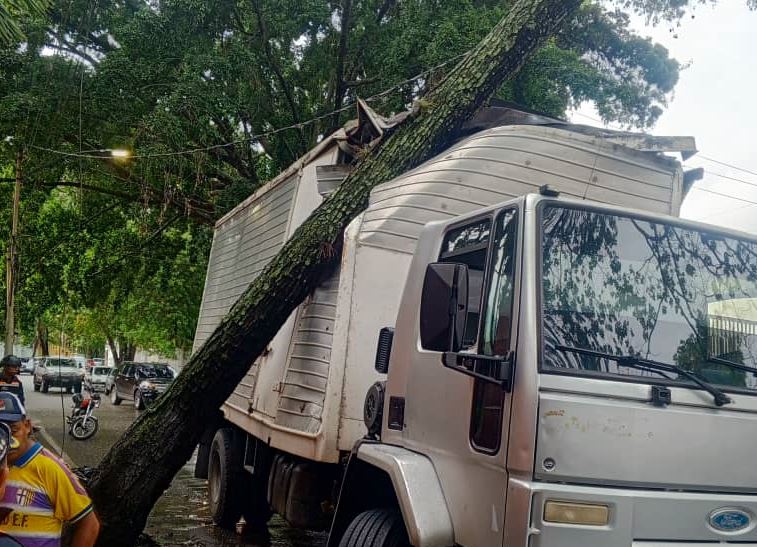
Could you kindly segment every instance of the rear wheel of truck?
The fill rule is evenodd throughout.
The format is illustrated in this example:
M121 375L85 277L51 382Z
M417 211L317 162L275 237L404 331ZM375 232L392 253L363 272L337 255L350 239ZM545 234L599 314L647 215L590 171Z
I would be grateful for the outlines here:
M399 511L392 509L373 509L358 514L350 523L340 541L339 547L409 547L409 542L403 521Z
M118 395L116 388L112 388L111 395L111 403L116 406L120 404L122 400Z
M241 466L241 456L235 448L234 437L234 431L230 428L222 428L217 431L213 439L210 450L208 466L208 495L212 519L217 526L228 529L234 528L242 515L244 490L245 482L243 478Z

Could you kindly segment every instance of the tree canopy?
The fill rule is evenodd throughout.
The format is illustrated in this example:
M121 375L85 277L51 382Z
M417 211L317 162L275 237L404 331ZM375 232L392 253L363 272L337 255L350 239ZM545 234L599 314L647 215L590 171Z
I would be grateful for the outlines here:
M360 96L383 114L404 110L434 85L503 16L511 2L498 0L199 0L52 1L48 9L15 9L20 3L1 0L0 27L11 20L21 33L0 35L0 177L4 199L0 208L0 239L7 242L14 163L20 153L23 179L18 313L22 336L33 339L40 323L62 326L80 348L96 348L111 339L123 347L138 345L166 354L191 345L214 221L353 115L350 105ZM617 0L613 2L585 2L577 16L498 90L497 96L558 117L585 101L593 101L603 119L642 129L651 128L672 94L682 67L665 48L629 31L629 15L636 13L658 22L673 22L705 0ZM113 149L132 151L130 158L113 158Z

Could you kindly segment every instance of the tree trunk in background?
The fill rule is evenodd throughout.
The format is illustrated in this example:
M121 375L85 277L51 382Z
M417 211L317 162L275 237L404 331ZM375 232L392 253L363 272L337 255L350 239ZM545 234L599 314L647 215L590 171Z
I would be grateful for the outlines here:
M117 345L112 337L108 335L106 338L114 360L114 366L119 366L123 361L120 354L118 345Z
M125 339L119 341L119 345L121 350L120 358L121 356L121 362L128 361L133 361L136 353L136 345Z
M190 360L165 396L136 420L111 449L99 465L90 486L96 509L103 523L98 545L111 547L133 545L156 501L169 485L174 475L191 456L208 417L214 414L291 313L337 263L343 228L367 206L370 189L399 175L444 149L449 140L502 83L519 69L527 58L581 4L580 0L521 0L513 5L506 16L478 46L471 51L436 89L424 98L420 112L400 127L362 161L335 192L303 223L261 274L247 289L214 332Z
M33 345L33 356L49 356L48 329L41 318L37 318L35 328L35 337Z

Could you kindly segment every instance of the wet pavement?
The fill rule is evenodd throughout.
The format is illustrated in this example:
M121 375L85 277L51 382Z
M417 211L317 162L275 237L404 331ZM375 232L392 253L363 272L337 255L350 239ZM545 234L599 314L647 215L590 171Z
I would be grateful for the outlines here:
M189 461L177 475L172 484L157 503L148 521L145 532L156 546L228 546L321 547L325 542L325 534L307 532L293 529L278 517L274 517L269 525L270 537L245 537L240 526L236 533L224 531L213 526L206 500L206 481L193 478L193 461ZM23 376L27 409L34 423L42 427L45 433L39 438L56 452L62 450L70 464L77 466L95 466L139 413L129 402L124 401L118 406L112 405L107 397L103 396L102 404L95 412L99 419L100 428L92 439L78 442L66 433L65 418L71 411L71 396L54 387L46 394L33 391L31 377Z

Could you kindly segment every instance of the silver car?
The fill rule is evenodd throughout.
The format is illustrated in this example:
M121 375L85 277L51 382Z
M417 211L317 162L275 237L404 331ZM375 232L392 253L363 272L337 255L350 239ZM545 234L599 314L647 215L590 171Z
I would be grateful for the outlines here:
M45 358L36 365L33 378L33 383L34 391L41 391L46 394L50 387L60 387L65 389L70 393L75 392L80 393L82 388L84 373L74 360L62 358Z
M107 381L115 367L93 366L85 375L85 387L91 392L103 391L107 393Z

